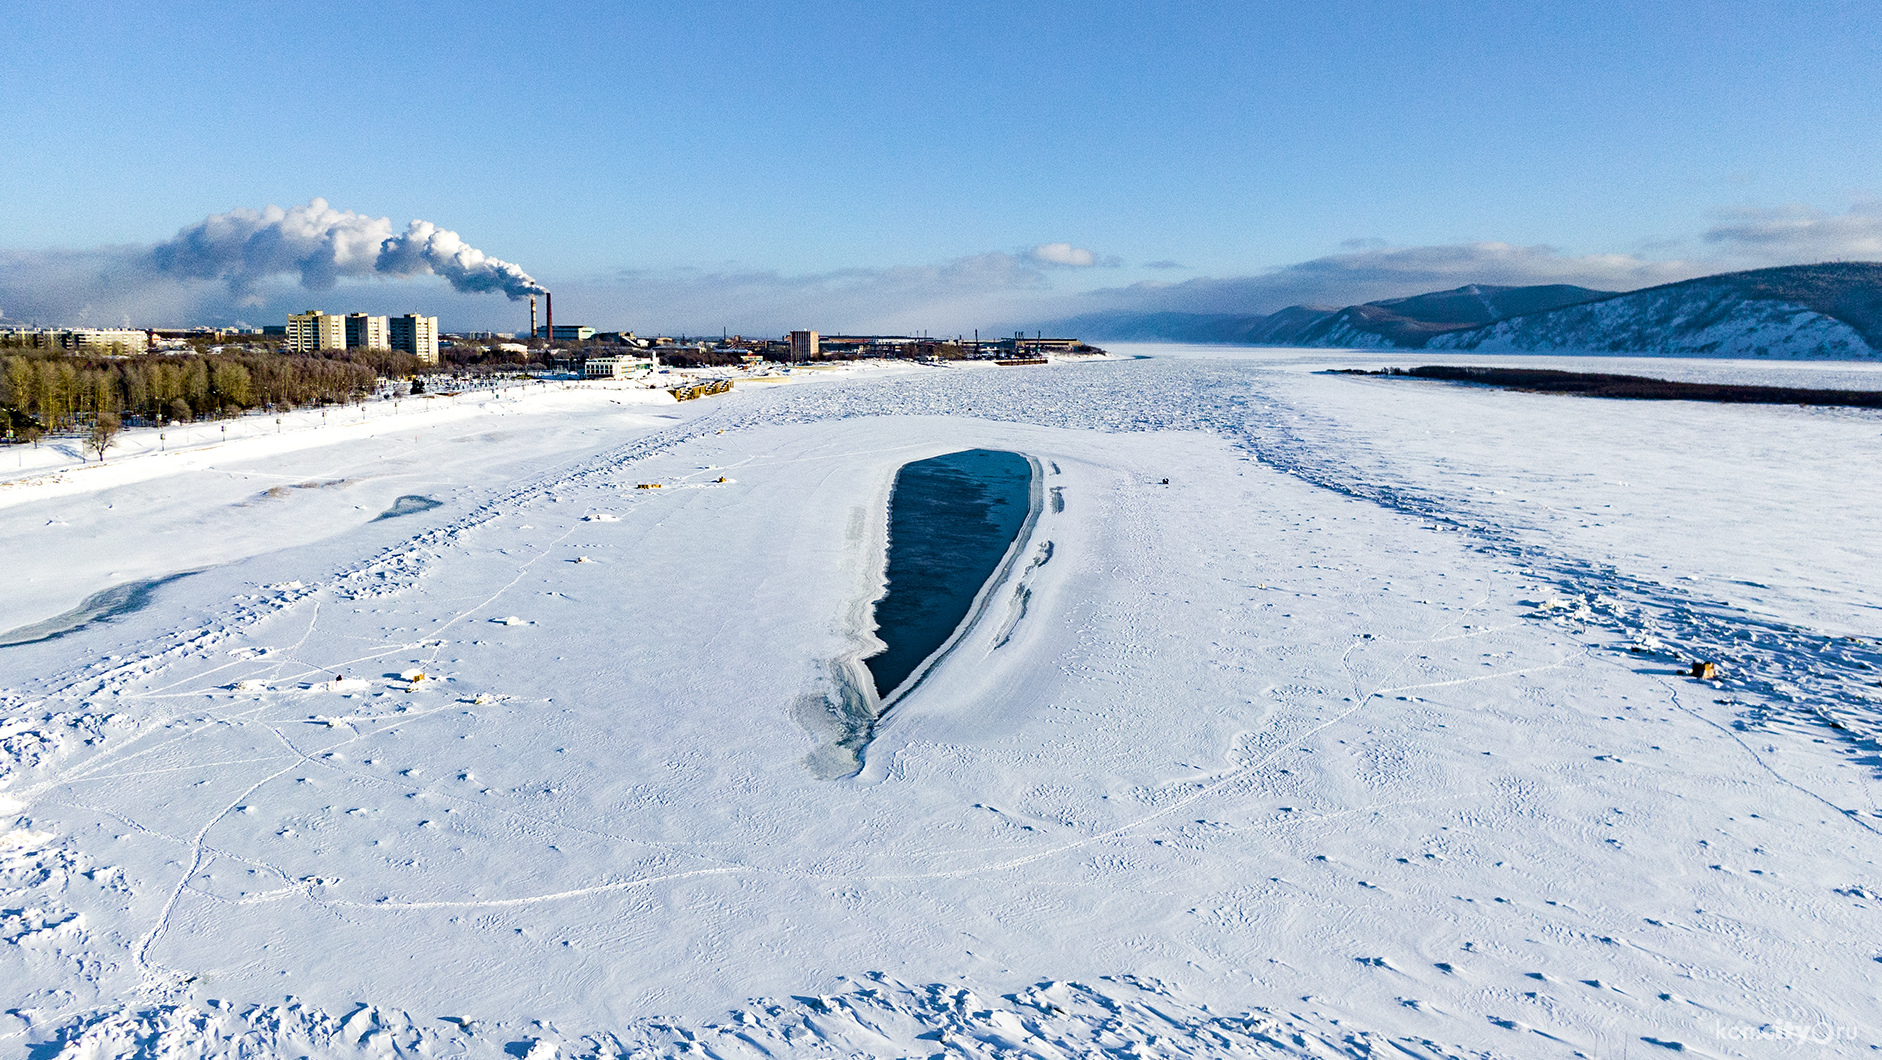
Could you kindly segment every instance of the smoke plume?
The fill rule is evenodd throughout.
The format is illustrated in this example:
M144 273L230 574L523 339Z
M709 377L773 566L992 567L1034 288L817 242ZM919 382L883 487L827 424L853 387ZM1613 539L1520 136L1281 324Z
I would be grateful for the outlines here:
M332 208L324 199L315 198L306 204L285 209L271 205L261 210L239 209L209 217L150 250L147 261L152 271L179 280L221 280L238 297L247 297L261 281L279 275L298 274L301 285L312 290L331 289L339 277L439 275L459 291L469 293L501 292L514 300L545 290L517 265L485 255L452 232L423 220L412 220L403 233L396 233L390 220Z

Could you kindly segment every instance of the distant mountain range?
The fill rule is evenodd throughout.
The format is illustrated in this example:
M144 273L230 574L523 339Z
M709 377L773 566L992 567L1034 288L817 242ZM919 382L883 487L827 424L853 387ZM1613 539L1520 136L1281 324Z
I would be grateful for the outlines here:
M1093 341L1144 341L1351 348L1411 348L1513 352L1574 351L1702 356L1762 356L1786 358L1868 358L1882 356L1882 263L1834 263L1790 266L1722 274L1621 293L1564 285L1505 287L1482 285L1345 307L1292 306L1266 315L1113 312L1088 314L1041 327Z

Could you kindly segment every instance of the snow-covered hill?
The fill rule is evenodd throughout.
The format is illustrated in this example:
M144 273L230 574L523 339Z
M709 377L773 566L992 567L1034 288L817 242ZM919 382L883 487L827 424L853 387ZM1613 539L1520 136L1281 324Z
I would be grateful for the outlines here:
M1344 307L1291 306L1269 314L1097 313L1044 325L1057 333L1089 336L1099 340L1195 342L1254 345L1368 347L1421 345L1431 335L1610 296L1609 292L1568 285L1501 286L1470 284L1455 289Z
M1487 326L1433 336L1424 345L1428 349L1522 352L1569 350L1695 356L1806 358L1866 358L1878 355L1854 326L1796 301L1759 296L1726 278L1654 288L1597 302L1511 318ZM1329 336L1329 344L1354 344L1339 341L1359 336Z
M1054 326L1098 338L1161 338L1167 341L1371 349L1477 350L1511 352L1570 351L1674 356L1865 359L1882 355L1882 263L1826 263L1727 273L1620 294L1563 285L1523 287L1466 286L1458 289L1329 310L1294 306L1266 316L1172 314L1095 314Z

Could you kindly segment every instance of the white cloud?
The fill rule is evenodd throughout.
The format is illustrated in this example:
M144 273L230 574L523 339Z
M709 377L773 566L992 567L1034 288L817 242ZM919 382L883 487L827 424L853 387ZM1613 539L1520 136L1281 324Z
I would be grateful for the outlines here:
M1050 290L1049 280L1030 260L1001 251L959 258L939 265L848 269L792 276L772 271L628 271L606 281L557 285L558 318L565 303L576 313L639 328L714 333L723 329L750 335L778 334L799 326L832 333L907 332L966 333L992 319L1004 320Z
M238 209L211 216L151 249L139 263L156 277L185 280L221 280L238 296L245 295L264 279L298 273L302 287L315 291L331 289L339 277L440 275L457 290L472 293L499 291L514 299L543 291L519 266L489 256L465 243L456 233L422 220L413 220L402 234L395 231L389 218L376 218L331 207L324 199L314 198L309 203L289 208Z
M301 206L234 210L206 218L156 246L0 253L0 313L11 322L122 324L225 323L245 319L279 319L287 299L305 300L305 292L327 292L346 280L353 299L383 304L386 291L410 292L412 288L371 282L439 276L458 294L504 293L514 300L542 290L521 268L469 246L456 233L418 219L399 231L389 220L336 209L318 197ZM426 285L426 297L437 299L436 285Z
M934 265L849 269L794 275L762 270L634 270L585 281L561 281L555 286L557 320L610 328L716 334L723 328L746 334L778 334L797 326L827 331L967 333L991 321L1011 319L1053 289L1044 269L1019 254L992 251ZM152 268L153 247L120 247L92 251L0 252L0 320L7 323L180 325L279 322L298 309L406 311L416 304L438 314L445 329L527 330L527 317L510 303L453 289L427 275L410 278L350 266L322 272L311 286L301 281L300 269L278 270L271 263L296 262L306 256L277 250L245 257L227 250L245 239L215 237L212 251L189 250L171 270ZM243 261L270 263L250 268Z
M1855 203L1845 214L1833 215L1797 204L1773 209L1744 209L1729 214L1726 222L1710 228L1703 239L1740 255L1753 256L1773 264L1813 261L1882 258L1882 200Z
M61 250L0 253L0 323L10 324L122 326L180 323L196 319L202 299L187 284L167 279L154 280L135 264L148 248L112 247L86 251ZM213 293L224 302L228 296L218 288Z
M1075 246L1068 242L1055 242L1034 246L1024 254L1031 261L1042 265L1081 268L1100 266L1115 266L1122 263L1115 257L1101 257L1092 250Z
M847 269L795 275L765 270L635 270L582 282L557 282L557 319L604 328L769 335L804 326L828 332L960 332L1102 310L1261 313L1292 304L1342 305L1477 283L1499 284L1571 283L1608 289L1630 289L1720 270L1716 264L1647 260L1627 255L1566 256L1545 247L1481 244L1383 249L1333 255L1241 277L1154 281L1086 292L1059 291L1051 278L1064 269L1041 266L1031 253L989 252L934 265ZM100 251L0 255L0 312L45 323L179 323L274 322L315 302L293 276L262 277L238 287L150 273L148 249L119 248ZM399 283L341 273L338 287L324 298L328 308L379 312L421 304L442 315L445 327L524 330L527 319L506 302L452 291L432 278Z
M1608 290L1629 290L1718 271L1717 265L1693 261L1657 261L1624 254L1565 255L1551 247L1484 242L1435 246L1366 249L1322 257L1242 277L1193 279L1180 283L1147 282L1090 292L1078 299L1078 311L1127 310L1265 314L1292 304L1338 306L1452 288L1473 283L1496 285L1570 284Z
M1094 290L1064 290L1076 273L1120 262L1067 242L973 255L934 265L847 269L796 275L764 270L635 270L556 286L557 320L601 327L776 335L796 326L828 331L962 333L1095 311L1162 311L1257 314L1296 304L1338 306L1480 283L1509 286L1564 283L1609 290L1628 290L1736 268L1835 257L1882 257L1882 204L1868 203L1836 216L1801 208L1733 213L1701 236L1659 246L1666 259L1632 254L1570 255L1551 247L1494 242L1405 247L1350 240L1335 254L1239 276L1144 282ZM493 289L513 294L527 278L512 265L484 257L450 233L420 222L398 233L387 220L332 209L318 199L301 208L235 211L206 219L156 247L0 253L0 312L8 322L123 324L274 322L311 304L308 291L328 291L325 308L382 312L422 305L443 316L446 328L524 329L527 319L516 306L476 293ZM1709 246L1705 257L1678 256L1680 246ZM1163 260L1143 267L1162 271L1179 265Z

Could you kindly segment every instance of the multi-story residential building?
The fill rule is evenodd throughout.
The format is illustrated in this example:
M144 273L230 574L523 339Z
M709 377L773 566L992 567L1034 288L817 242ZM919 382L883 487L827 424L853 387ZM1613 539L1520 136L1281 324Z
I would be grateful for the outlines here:
M345 317L345 331L346 349L391 349L388 320L387 316L372 316L362 313L353 313Z
M794 330L789 334L790 352L792 361L803 361L813 359L819 354L819 336L816 331L806 330Z
M135 329L96 329L80 328L62 332L62 345L77 352L94 353L141 354L149 350L149 335L146 331Z
M9 328L0 331L5 337L5 345L12 347L51 349L57 348L92 354L113 354L126 355L147 353L150 345L150 333L139 329L31 329Z
M284 347L288 352L311 353L326 350L347 348L346 323L343 317L314 310L309 310L303 313L290 315L286 329Z
M391 348L411 353L422 362L435 365L440 361L438 324L436 316L422 316L415 313L389 318L389 339Z
M5 346L22 346L31 350L71 350L85 354L144 354L151 349L151 333L133 328L7 328L0 331L6 338Z

